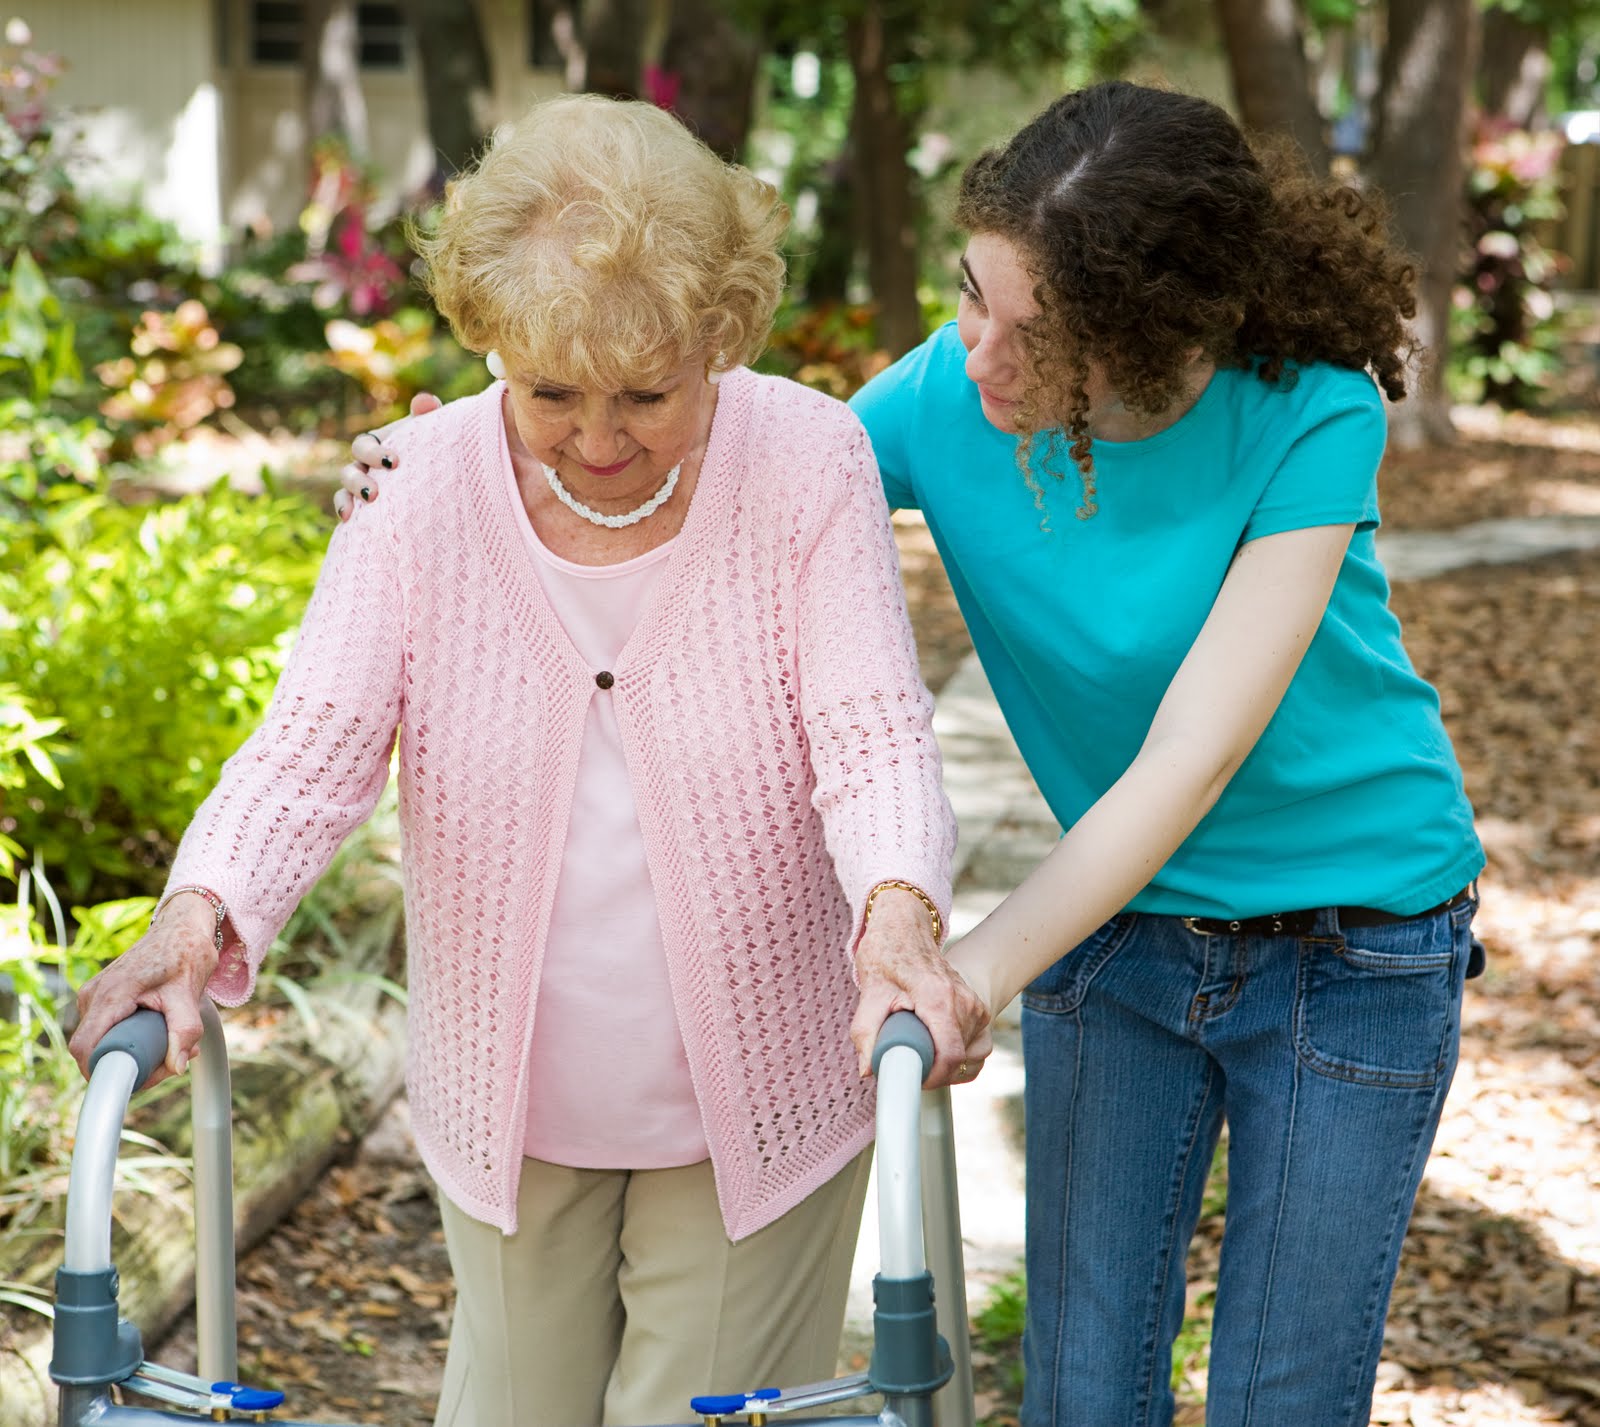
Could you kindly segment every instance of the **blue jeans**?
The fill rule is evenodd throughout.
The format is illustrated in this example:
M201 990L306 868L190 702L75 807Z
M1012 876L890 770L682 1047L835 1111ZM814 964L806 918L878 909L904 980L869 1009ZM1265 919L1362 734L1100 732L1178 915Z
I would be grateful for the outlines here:
M1023 1427L1164 1427L1172 1421L1171 1348L1184 1316L1186 1255L1222 1122L1229 1124L1228 1199L1211 1349L1207 1427L1366 1427L1389 1298L1404 1234L1455 1065L1475 899L1430 917L1342 933L1328 910L1307 936L1260 937L1195 933L1180 918L1126 913L1114 918L1030 985L1023 999L1027 1180L1027 1304Z

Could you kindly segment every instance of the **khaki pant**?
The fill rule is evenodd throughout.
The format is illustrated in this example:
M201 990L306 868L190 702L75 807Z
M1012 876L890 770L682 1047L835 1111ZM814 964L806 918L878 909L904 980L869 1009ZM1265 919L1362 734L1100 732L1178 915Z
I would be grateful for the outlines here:
M517 1234L506 1236L441 1199L444 1224L458 1295L435 1427L618 1427L691 1421L690 1396L807 1383L834 1375L853 1256L871 1163L870 1149L780 1219L735 1244L726 1239L709 1161L682 1168L641 1171L580 1170L525 1159L519 1189Z

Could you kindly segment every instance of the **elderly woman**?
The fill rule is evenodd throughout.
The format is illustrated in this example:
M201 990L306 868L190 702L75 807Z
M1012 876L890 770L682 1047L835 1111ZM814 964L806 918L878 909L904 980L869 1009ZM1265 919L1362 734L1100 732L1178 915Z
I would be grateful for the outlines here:
M882 487L861 424L838 402L743 367L765 341L782 283L782 207L770 187L717 159L668 116L647 106L571 96L538 106L452 187L438 232L421 240L432 295L464 346L489 354L492 387L385 437L416 478L340 527L266 722L230 762L185 837L149 935L83 989L79 1053L137 1005L163 1010L171 1030L168 1070L181 1070L198 1041L197 997L242 1003L277 929L384 787L397 728L410 974L409 1092L417 1144L437 1183L459 1295L437 1422L474 1427L675 1420L692 1392L832 1374L864 1188L872 1106L852 1052L853 956L931 958L947 918L953 827L906 615Z

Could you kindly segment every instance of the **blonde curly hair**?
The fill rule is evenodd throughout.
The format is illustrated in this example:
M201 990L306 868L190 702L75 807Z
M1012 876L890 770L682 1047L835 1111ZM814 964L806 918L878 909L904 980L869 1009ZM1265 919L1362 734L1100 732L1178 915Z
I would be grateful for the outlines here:
M451 183L435 227L412 226L412 241L425 262L424 284L461 345L478 353L498 349L510 369L569 385L613 392L647 389L703 351L711 368L726 369L751 361L765 345L786 275L779 247L789 216L775 189L739 166L726 164L669 114L648 104L571 94L542 102L498 135L476 166Z

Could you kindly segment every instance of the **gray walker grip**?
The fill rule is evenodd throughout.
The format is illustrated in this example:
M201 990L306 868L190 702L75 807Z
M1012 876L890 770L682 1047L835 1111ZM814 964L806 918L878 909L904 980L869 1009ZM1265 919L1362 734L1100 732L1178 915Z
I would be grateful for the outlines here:
M132 1055L138 1067L135 1088L142 1085L165 1060L168 1046L168 1034L164 1017L156 1010L140 1009L112 1027L100 1041L89 1057L88 1068L91 1074L102 1057L113 1051L122 1051Z
M883 1057L890 1049L905 1045L915 1050L921 1059L923 1079L932 1071L935 1055L934 1045L930 1034L920 1019L911 1011L898 1011L889 1016L881 1029L874 1047L871 1064L875 1075Z

